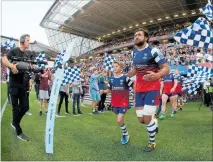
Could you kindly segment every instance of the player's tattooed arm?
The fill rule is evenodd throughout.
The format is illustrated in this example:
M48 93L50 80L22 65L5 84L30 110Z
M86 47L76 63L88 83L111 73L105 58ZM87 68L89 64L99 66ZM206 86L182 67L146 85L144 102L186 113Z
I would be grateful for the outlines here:
M170 71L169 67L167 63L163 64L161 64L160 67L160 71L157 73L156 73L152 71L147 71L147 73L148 74L144 75L143 79L146 81L154 81L159 79L167 75Z
M169 74L170 70L168 63L166 63L161 65L160 66L160 71L158 72L159 76L159 78L163 78L165 76Z

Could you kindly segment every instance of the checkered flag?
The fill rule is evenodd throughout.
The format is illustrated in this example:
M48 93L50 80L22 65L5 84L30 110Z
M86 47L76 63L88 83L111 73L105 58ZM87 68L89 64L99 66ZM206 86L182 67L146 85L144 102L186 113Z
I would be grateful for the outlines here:
M213 34L210 27L209 22L204 18L200 17L190 26L180 31L175 34L174 39L178 42L188 45L198 47L209 49L213 49Z
M213 7L210 1L211 0L208 0L208 2L205 7L201 8L200 11L201 12L206 16L209 21L213 20Z
M79 67L75 66L71 67L67 67L69 68L65 69L64 73L64 77L62 83L62 85L66 85L71 83L75 81L73 80L77 80L75 79L79 80L81 79L80 75L81 69Z
M38 62L46 61L47 63L47 58L45 54L45 53L42 52L34 59ZM48 65L38 63L37 66L40 68L44 68Z
M186 92L187 90L187 93L193 95L197 94L197 89L200 88L200 84L192 83L188 83L190 84L183 84L183 88Z
M14 41L14 38L11 37L10 39L5 42L1 44L1 46L9 50L10 50L16 47L16 45Z
M185 78L183 82L183 86L184 90L185 90L190 94L195 94L197 93L197 89L201 86L199 85L204 82L213 76L213 69L202 66L199 67L194 65L191 65L188 71L187 76L189 78Z
M64 51L58 54L55 61L54 66L57 67L57 66L62 64L62 58L64 55L66 51L65 49Z
M189 69L188 70L187 77L192 78L210 78L213 74L213 69L202 66L190 65Z
M113 71L113 64L115 60L116 62L116 59L111 56L110 56L107 54L106 53L104 60L104 69L108 71L109 70Z

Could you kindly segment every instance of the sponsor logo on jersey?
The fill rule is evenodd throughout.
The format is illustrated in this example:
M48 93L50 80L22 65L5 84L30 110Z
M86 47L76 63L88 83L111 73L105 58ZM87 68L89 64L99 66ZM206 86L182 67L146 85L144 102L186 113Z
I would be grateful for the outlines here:
M112 90L123 90L125 88L121 87L112 87Z
M135 67L138 68L142 68L143 69L148 67L148 65L139 64L135 64Z

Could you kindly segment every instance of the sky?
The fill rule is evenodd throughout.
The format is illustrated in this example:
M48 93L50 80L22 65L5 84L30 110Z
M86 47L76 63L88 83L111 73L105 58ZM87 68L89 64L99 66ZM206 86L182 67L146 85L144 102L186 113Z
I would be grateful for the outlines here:
M49 1L41 0L36 0L38 1L30 0L21 0L23 1L15 0L2 0L1 9L2 7L1 28L1 35L14 38L19 39L22 34L29 34L31 38L31 42L38 41L44 44L49 45L45 30L44 28L43 28L39 25L41 21L47 12L48 10L54 2L54 0L47 0Z

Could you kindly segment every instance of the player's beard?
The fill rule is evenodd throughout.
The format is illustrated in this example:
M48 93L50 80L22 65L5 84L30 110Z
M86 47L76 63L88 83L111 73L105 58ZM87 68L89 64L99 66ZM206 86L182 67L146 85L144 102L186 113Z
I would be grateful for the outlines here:
M145 41L146 40L143 40L141 41L137 43L136 42L136 46L140 47L144 45Z

